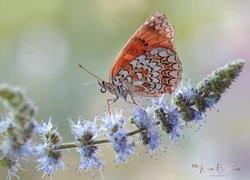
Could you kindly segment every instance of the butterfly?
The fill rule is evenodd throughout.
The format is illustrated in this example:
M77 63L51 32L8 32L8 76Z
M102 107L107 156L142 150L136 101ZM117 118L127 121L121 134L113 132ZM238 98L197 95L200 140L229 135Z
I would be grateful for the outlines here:
M122 49L116 58L111 68L110 72L109 81L105 81L94 75L97 79L97 81L101 88L100 90L102 93L109 92L116 97L112 99L108 99L108 109L110 113L110 102L114 102L121 97L127 102L129 95L135 105L136 104L133 97L158 97L165 93L169 93L173 92L181 81L182 69L182 65L177 54L174 42L174 28L168 20L167 16L161 12L156 12L147 19L131 37ZM88 72L93 75L83 67L79 65Z

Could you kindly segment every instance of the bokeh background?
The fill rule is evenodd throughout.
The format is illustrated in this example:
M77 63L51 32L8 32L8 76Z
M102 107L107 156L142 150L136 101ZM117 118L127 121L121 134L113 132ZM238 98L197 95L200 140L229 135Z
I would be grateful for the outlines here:
M107 162L102 175L97 171L93 171L94 178L89 174L80 173L76 170L79 160L78 154L74 151L65 151L63 159L68 166L67 170L59 172L52 178L56 180L77 179L135 180L142 179L146 180L187 179L249 179L250 161L250 123L249 118L250 96L249 74L250 44L250 1L244 0L177 0L173 1L167 0L93 0L89 1L83 0L0 0L0 81L26 88L28 95L39 108L37 120L46 120L52 115L53 122L59 124L59 130L65 142L69 142L73 140L66 118L70 115L74 120L80 116L91 120L97 114L104 115L106 99L112 95L99 93L99 86L95 83L83 87L84 83L96 80L88 74L80 70L77 66L80 62L91 71L104 79L108 79L109 70L114 59L124 44L147 17L158 10L167 14L175 28L176 36L175 43L184 68L183 79L191 79L192 84L200 80L214 69L235 58L241 58L246 60L246 65L241 75L212 111L207 113L206 121L197 133L194 128L186 129L187 138L181 140L180 146L171 144L166 140L164 146L168 147L166 152L159 151L157 158L152 158L147 154L144 147L137 147L137 154L130 159L128 165L114 165L113 161L115 154L109 145L102 146L102 158ZM201 164L205 167L216 167L217 162L222 163L224 168L231 168L234 160L240 168L240 172L233 172L224 177L211 177L208 171L202 174L196 169L192 169L192 164ZM19 171L18 175L25 179L41 179L42 172L35 173L33 169L35 163L27 164L22 165L28 172ZM1 167L0 171L1 175L0 179L4 179L7 171ZM124 107L124 102L120 101L116 105L120 108Z

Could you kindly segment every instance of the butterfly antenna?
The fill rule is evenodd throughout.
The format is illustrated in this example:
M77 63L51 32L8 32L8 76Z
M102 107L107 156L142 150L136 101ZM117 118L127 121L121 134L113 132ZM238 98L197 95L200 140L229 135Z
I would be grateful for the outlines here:
M80 64L78 66L91 75L96 78L100 80L103 80L101 78L96 75L92 73L83 66Z
M90 81L92 82L87 82L83 84L83 86L87 86L91 84L96 83L96 81Z

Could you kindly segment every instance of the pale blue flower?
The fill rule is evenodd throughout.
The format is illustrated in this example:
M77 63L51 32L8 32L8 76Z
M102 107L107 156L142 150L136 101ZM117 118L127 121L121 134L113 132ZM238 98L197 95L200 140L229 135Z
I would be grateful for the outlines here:
M129 141L127 135L126 136L126 131L124 129L120 129L115 132L111 134L110 135L108 139L111 141L113 147L117 154L115 160L115 162L121 161L119 162L126 161L126 162L128 161L128 157L134 154L135 148L135 143Z
M96 145L92 145L93 141L98 135L101 129L100 129L99 125L98 125L94 122L83 120L84 121L78 120L77 124L75 124L70 118L72 132L75 136L75 138L78 142L79 143L78 150L80 153L80 163L79 168L80 170L84 169L87 170L92 168L101 169L104 165L104 161L103 161L98 157L99 155L99 147Z
M101 118L105 124L104 129L106 132L107 137L108 135L108 140L111 141L113 147L117 154L116 155L115 162L121 161L119 162L125 161L127 162L128 161L128 157L134 154L135 148L135 144L134 142L130 142L129 138L127 136L126 131L124 128L125 123L125 119L123 115L121 113L117 113L117 114L106 115L106 117L105 118Z
M32 151L31 143L32 141L30 140L21 144L22 143L15 142L6 138L1 143L0 147L1 151L4 156L7 156L13 159L17 159L22 158L27 160L27 159L31 154L32 156L33 149Z
M8 116L2 116L2 120L0 122L0 133L6 133L9 127L12 126L13 126L12 123L12 121L10 117Z
M7 178L11 178L13 176L19 177L16 174L16 173L21 167L19 160L22 159L26 161L28 161L30 156L33 154L32 148L31 145L31 140L28 141L21 144L15 141L6 138L3 140L2 141L0 146L1 154L0 160L7 159L8 161L8 174Z
M210 98L211 97L206 98L203 100L206 107L209 108L213 107L213 105L214 105L219 101L220 97L221 96L216 96L212 97Z
M160 133L156 130L152 130L150 131L145 131L140 134L141 139L143 143L143 145L145 145L151 153L154 153L161 144L160 135Z
M47 123L43 122L42 125L37 124L35 128L40 135L42 139L45 142L42 144L40 144L35 147L35 152L38 159L36 160L39 164L36 168L35 167L36 171L42 170L44 173L44 175L46 175L50 176L55 175L56 171L65 169L65 164L61 161L62 153L61 151L55 150L53 149L55 145L60 145L61 141L61 138L59 134L56 129L53 129L53 125L50 118L48 122Z
M180 115L179 110L176 106L175 108L166 107L164 110L163 108L161 114L162 112L161 127L162 131L168 134L170 134L170 140L172 141L176 141L180 136L184 135L182 129L183 131L183 124L184 123L180 122L179 117Z
M98 125L94 122L83 120L78 120L77 124L76 124L70 119L69 119L71 124L71 128L73 133L75 136L76 140L82 139L87 135L91 135L91 139L93 139L97 137L99 132L100 132L101 129L99 125Z
M178 120L174 119L170 121L171 129L172 129L170 133L170 140L173 141L177 141L179 137L180 138L182 135L183 137L183 130L182 132L183 128L183 123L180 123Z
M17 176L16 172L21 168L21 166L18 160L19 159L12 159L8 158L8 171L7 175L5 179L11 180L14 175L17 179L21 179L19 178L21 177Z
M156 126L156 123L150 115L151 115L152 111L152 110L148 108L149 109L145 110L141 107L138 107L138 106L134 108L132 112L133 117L135 122L134 122L136 126L140 129L150 129Z
M133 118L133 122L136 126L138 128L142 130L143 130L141 134L140 135L143 145L145 145L149 150L151 152L155 151L160 145L161 143L160 139L160 135L158 131L156 130L155 129L156 123L153 119L151 115L152 113L152 109L150 109L144 110L143 108L139 107L135 107L132 112Z
M87 170L93 168L99 169L103 168L104 164L104 161L101 160L98 156L99 156L98 153L99 147L95 145L91 145L93 146L84 146L78 149L80 150L78 150L80 153L80 163L79 168L80 170L84 169Z
M200 122L203 118L203 116L201 112L195 109L193 109L193 115L194 113L193 117L193 121L194 120L196 124L199 124Z
M52 121L51 123L52 119L53 118L49 118L48 122L46 123L47 122L42 122L42 125L41 125L38 123L35 124L35 130L41 135L45 135L47 134L52 130L53 126Z
M198 91L193 87L189 84L187 86L179 88L176 92L175 95L176 93L176 97L181 97L184 101L185 99L185 103L188 105L193 99L195 99L198 94Z
M48 144L41 145L41 144L36 147L35 148L36 155L39 157L36 161L40 164L34 169L37 171L42 170L44 173L44 175L52 176L55 175L56 171L65 169L65 164L60 160L61 158L61 151L53 151L46 145Z
M5 165L8 167L8 174L7 178L11 178L13 176L19 177L15 174L21 167L20 162L19 164L20 159L22 159L28 161L33 152L32 151L31 142L33 141L29 140L19 142L20 140L17 135L13 133L17 128L10 117L11 116L7 116L3 117L2 115L2 119L0 122L1 144L0 142L0 161L4 161L8 164Z

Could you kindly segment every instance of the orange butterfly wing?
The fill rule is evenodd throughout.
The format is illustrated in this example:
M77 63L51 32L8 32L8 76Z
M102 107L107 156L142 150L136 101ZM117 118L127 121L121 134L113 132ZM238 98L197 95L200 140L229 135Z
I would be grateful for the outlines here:
M174 31L173 27L168 20L167 16L164 14L160 12L156 12L155 14L151 15L135 33L128 41L122 49L121 51L116 58L115 61L112 66L110 73L110 82L118 72L133 60L135 59L142 54L151 49L156 47L160 47L167 48L175 52L175 46L173 42L174 40Z

